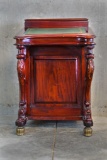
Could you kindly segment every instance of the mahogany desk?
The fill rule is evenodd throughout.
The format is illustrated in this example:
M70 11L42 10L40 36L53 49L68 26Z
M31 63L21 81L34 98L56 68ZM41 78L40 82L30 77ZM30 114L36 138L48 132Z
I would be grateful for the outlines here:
M85 126L84 133L85 136L92 136L92 131L91 127L93 124L91 113L90 94L91 83L94 69L94 65L93 61L94 57L92 50L95 44L94 41L95 35L89 31L88 26L88 19L84 18L79 18L75 19L25 19L25 30L19 36L15 36L18 53L17 57L18 61L17 66L20 90L20 97L18 117L16 124L18 127L16 131L17 135L24 135L24 126L28 120L83 120L84 126Z

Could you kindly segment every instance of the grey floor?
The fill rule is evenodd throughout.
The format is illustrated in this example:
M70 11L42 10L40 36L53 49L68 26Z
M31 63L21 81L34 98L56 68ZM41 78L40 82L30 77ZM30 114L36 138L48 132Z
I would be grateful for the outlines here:
M23 136L16 136L15 131L16 126L15 128L14 122L17 116L17 115L8 116L4 116L0 115L0 160L107 160L107 118L105 117L93 117L94 121L93 134L93 136L88 138L83 136L83 127L84 129L82 122L60 121L29 121L26 126L26 134Z

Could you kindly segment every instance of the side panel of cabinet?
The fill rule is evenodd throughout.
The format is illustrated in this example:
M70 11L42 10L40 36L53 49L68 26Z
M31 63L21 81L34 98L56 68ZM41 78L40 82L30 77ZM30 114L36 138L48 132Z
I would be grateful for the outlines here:
M82 94L81 77L82 79L81 72L81 50L80 48L66 47L65 48L61 47L50 47L44 48L43 46L43 51L41 48L36 49L32 52L31 57L31 110L31 115L36 116L66 116L81 116L82 98Z

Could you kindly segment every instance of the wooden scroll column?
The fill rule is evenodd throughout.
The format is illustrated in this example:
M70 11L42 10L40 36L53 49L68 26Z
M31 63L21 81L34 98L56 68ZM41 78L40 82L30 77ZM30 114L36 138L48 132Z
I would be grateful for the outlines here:
M94 47L94 45L89 45L91 46L87 46L87 49L86 60L87 58L86 63L87 63L86 66L87 66L86 71L86 80L85 95L85 101L83 115L84 113L83 120L84 124L86 127L90 127L94 125L93 124L91 113L91 107L90 98L91 100L90 96L91 84L93 76L94 68L94 63L93 58L94 60L94 54L92 54L92 50Z
M20 93L20 101L19 105L18 118L16 122L16 125L19 127L23 127L26 123L27 119L26 114L26 106L25 91L26 75L26 68L25 64L26 58L26 49L25 47L20 45L21 46L17 46L18 50L17 60L18 59L17 65L17 69L19 81Z

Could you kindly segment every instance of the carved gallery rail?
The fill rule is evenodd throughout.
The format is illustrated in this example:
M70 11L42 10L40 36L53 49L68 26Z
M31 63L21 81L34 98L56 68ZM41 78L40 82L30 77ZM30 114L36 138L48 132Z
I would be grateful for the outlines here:
M19 36L15 36L18 53L17 57L18 61L17 66L20 90L20 97L18 117L16 124L18 127L16 130L17 135L23 135L25 131L24 126L28 120L83 120L84 126L85 126L84 133L85 136L92 136L92 131L91 127L93 124L91 113L91 108L90 95L91 83L93 75L94 69L94 61L93 63L94 56L92 52L95 45L94 40L95 36L92 32L88 30L88 19L84 18L79 18L77 19L29 19L25 20L25 29Z

